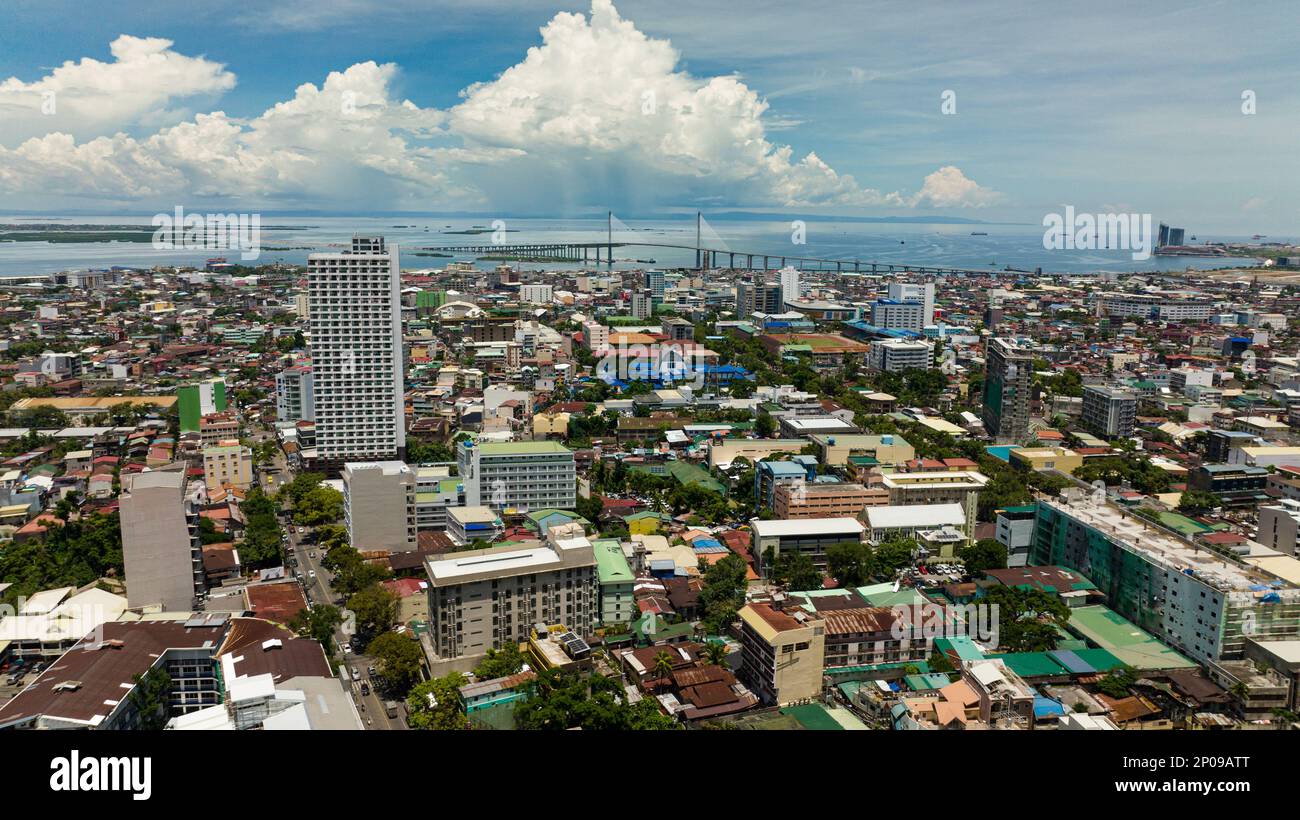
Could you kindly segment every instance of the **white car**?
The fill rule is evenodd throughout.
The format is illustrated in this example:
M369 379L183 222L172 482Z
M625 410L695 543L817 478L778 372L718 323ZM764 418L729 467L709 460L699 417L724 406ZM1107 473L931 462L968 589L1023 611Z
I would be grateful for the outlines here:
M317 573L313 570L309 570L309 578L314 579L315 579Z

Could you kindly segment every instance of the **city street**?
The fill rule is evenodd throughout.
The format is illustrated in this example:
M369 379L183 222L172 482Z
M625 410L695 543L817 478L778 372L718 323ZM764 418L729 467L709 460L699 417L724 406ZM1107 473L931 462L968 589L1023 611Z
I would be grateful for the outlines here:
M369 729L393 730L406 728L403 718L404 704L399 703L399 716L392 720L386 715L382 697L376 692L372 682L369 695L361 695L360 681L371 682L367 668L374 664L374 660L364 655L355 655L343 650L350 637L341 626L335 630L335 655L340 658L348 672L349 688L363 720ZM333 574L323 566L321 553L312 540L312 530L308 527L305 533L299 533L299 527L285 521L284 528L289 537L287 555L296 559L295 576L303 586L304 592L310 604L332 604L343 608L332 588ZM281 479L281 484L293 480L286 467L286 472L272 477ZM354 668L360 674L361 680L355 680L351 673ZM283 454L278 454L279 463L283 462Z

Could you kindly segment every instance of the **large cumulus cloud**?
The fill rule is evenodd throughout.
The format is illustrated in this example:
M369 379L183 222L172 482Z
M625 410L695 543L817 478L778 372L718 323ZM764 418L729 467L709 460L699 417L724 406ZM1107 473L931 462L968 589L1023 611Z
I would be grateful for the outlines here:
M173 52L169 41L122 36L112 44L113 64L83 58L31 84L12 79L0 84L0 105L15 113L16 124L0 132L0 194L12 208L20 197L78 197L130 203L180 201L185 197L343 209L486 208L509 210L677 205L695 202L766 207L961 207L987 205L997 197L950 165L937 169L915 193L882 193L833 168L812 152L801 155L768 137L766 101L737 76L696 77L679 68L680 56L669 41L648 36L620 16L610 0L593 0L590 14L559 13L541 29L541 43L495 79L468 86L449 110L422 108L394 94L397 66L361 63L328 75L322 85L304 84L287 100L246 121L216 111L190 116L142 134L140 125L167 119L177 100L232 89L236 78L217 63ZM70 107L64 119L40 114L41 91L56 88ZM138 76L145 67L169 82L142 82Z

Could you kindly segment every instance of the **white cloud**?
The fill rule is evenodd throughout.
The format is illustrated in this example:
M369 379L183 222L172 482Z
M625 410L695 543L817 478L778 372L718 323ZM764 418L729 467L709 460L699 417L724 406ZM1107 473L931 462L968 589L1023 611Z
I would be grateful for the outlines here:
M446 111L423 109L392 94L397 66L365 62L328 75L319 87L309 82L256 118L240 121L217 110L168 125L145 137L119 132L165 112L173 99L232 88L235 78L216 63L173 53L170 41L122 36L113 42L114 64L82 59L29 86L12 79L0 88L0 100L37 97L44 84L54 84L80 102L72 108L82 126L100 129L90 138L42 118L46 127L10 150L0 131L0 193L22 193L37 197L89 197L161 204L191 197L340 209L491 208L514 210L679 205L697 202L767 207L976 207L998 198L950 165L932 173L916 194L882 193L838 172L812 151L801 157L767 135L784 120L768 116L768 103L738 76L696 77L679 68L680 56L669 41L648 36L620 16L610 0L593 0L590 15L559 13L541 29L542 42L497 78L465 88L460 102ZM128 91L124 96L104 92L116 86Z
M123 34L111 43L112 63L85 57L78 62L68 61L30 84L13 77L0 82L0 144L14 144L22 139L58 131L83 138L109 133L135 122L178 121L184 114L168 109L175 101L228 91L236 85L236 77L221 64L199 57L190 57L171 50L172 41L159 38L142 38Z
M937 208L970 207L984 207L1000 200L1000 194L977 184L974 180L967 178L961 170L954 166L944 166L927 176L921 189L911 197L906 199L907 203L913 207L922 206Z

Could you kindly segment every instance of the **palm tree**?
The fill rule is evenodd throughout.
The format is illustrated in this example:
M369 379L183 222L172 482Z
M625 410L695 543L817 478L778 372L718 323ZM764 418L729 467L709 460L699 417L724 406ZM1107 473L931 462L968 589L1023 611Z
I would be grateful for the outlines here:
M705 645L704 653L710 664L721 666L726 662L728 651L726 644L719 642L710 642Z
M665 651L659 651L654 658L652 666L652 671L657 678L666 678L671 674L673 667L672 657Z

